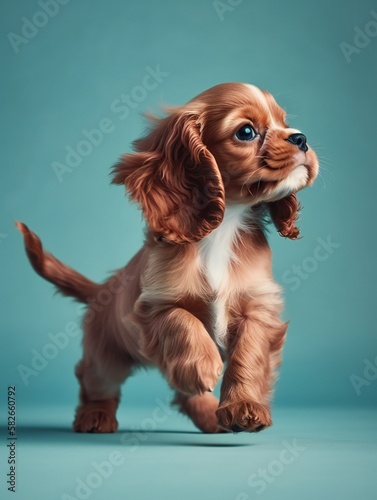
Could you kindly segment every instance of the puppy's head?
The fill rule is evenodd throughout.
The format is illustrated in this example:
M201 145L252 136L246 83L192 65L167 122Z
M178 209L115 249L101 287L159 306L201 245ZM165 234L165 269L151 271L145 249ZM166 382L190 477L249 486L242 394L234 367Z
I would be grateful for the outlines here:
M126 155L115 165L113 183L125 184L131 197L140 203L150 228L156 237L178 243L197 242L221 224L226 204L242 203L249 206L265 203L280 234L293 239L297 238L299 232L295 225L298 215L297 191L313 182L318 172L318 160L303 134L287 125L285 113L270 94L251 85L240 83L230 83L216 86L202 93L184 106L173 109L168 117L154 121L154 126L147 136L135 142L136 153Z

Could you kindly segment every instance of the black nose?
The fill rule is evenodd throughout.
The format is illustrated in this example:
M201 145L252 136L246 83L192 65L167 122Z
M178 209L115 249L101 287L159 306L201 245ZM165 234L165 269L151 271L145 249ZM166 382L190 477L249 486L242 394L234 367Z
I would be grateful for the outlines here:
M291 135L285 140L297 146L300 150L304 152L308 151L307 140L305 135L301 133L296 133Z

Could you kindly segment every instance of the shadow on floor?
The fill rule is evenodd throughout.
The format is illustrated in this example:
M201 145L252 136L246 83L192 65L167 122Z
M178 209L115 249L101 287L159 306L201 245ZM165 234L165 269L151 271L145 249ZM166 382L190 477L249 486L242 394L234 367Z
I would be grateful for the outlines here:
M72 431L71 427L63 426L62 427L54 426L31 425L23 426L19 425L17 428L17 435L18 443L33 444L37 443L41 445L54 443L63 446L77 445L78 443L89 445L124 446L135 449L140 446L173 446L216 447L233 447L252 446L254 443L239 442L239 438L235 435L231 433L219 434L205 434L199 431L192 430L157 430L145 432L141 430L127 429L122 429L115 433L109 434L76 433ZM0 426L0 434L4 436L8 433L6 426Z

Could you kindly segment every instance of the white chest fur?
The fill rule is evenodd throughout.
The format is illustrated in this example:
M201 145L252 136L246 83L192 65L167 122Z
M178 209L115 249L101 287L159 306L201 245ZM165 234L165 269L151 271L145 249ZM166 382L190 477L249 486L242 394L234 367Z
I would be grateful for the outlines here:
M226 208L223 221L219 227L198 243L199 251L200 264L210 286L216 294L216 298L213 304L214 326L214 333L218 344L223 345L227 329L226 295L226 291L229 279L229 271L231 262L237 259L234 250L240 230L246 229L246 220L245 213L248 208L244 205L233 205Z
M227 285L229 266L230 262L236 258L233 251L234 245L237 244L237 236L240 230L246 228L245 212L248 208L243 205L234 205L226 208L223 220L220 226L210 233L210 234L198 243L199 247L200 263L210 285L214 291L219 292L223 287Z

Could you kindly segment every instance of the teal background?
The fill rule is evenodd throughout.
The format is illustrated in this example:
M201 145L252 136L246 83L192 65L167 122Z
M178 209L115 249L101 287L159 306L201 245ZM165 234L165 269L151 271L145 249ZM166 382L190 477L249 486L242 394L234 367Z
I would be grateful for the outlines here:
M221 82L236 81L250 82L270 91L288 112L290 125L303 131L321 160L321 173L314 186L300 193L303 209L300 222L303 238L297 242L285 241L271 230L275 276L285 289L286 308L283 316L291 320L281 373L274 402L276 409L295 416L295 406L310 412L311 406L338 412L375 410L377 399L377 380L368 380L357 395L349 377L363 375L366 360L377 363L376 312L376 212L374 200L377 177L375 144L377 103L376 38L347 61L339 45L343 42L353 44L355 25L363 29L377 9L376 1L324 0L304 3L298 0L224 2L229 8L220 19L211 0L172 1L71 0L15 54L7 37L10 32L21 34L23 16L30 20L41 9L37 2L3 0L0 19L2 75L1 82L1 120L0 247L1 270L0 293L2 347L0 353L0 399L3 412L7 385L17 385L19 417L25 424L40 407L52 426L59 407L65 408L67 430L76 403L78 387L72 371L81 354L79 334L26 386L17 371L20 364L30 366L33 348L40 352L49 340L48 334L63 331L68 322L81 322L81 308L68 299L54 295L53 287L35 275L25 257L21 238L12 222L21 219L42 238L45 247L63 261L95 281L105 279L113 269L123 266L143 244L141 213L125 199L122 188L110 186L109 169L119 155L130 150L130 142L142 134L146 125L140 114L146 111L158 112L163 104L183 104L201 91ZM121 412L134 408L142 412L155 404L155 397L165 400L169 393L165 381L155 372L138 372L125 386ZM103 119L110 119L114 129L80 164L59 181L51 165L55 162L65 163L66 146L75 147L84 138L82 130L93 130ZM148 68L158 66L168 75L121 119L117 101L141 84ZM54 439L40 427L29 435L36 446L41 438L52 455L69 431ZM330 239L339 246L321 262L308 261L315 253L319 238ZM306 278L292 286L293 267L306 264L314 266ZM240 490L237 474L233 474L234 488L220 490L215 498L236 498ZM190 462L179 462L183 470L169 496L177 495ZM362 481L361 498L369 498L370 475ZM280 490L277 480L269 491L301 496L294 489ZM28 458L23 456L23 470L32 470L34 447ZM232 441L250 443L255 437L236 436ZM324 456L330 465L337 455L330 452ZM352 469L351 462L343 466L344 478ZM237 464L237 448L232 448L231 461ZM352 433L351 417L349 430L343 432L340 441ZM33 466L45 468L42 455ZM283 438L275 431L277 451ZM313 456L308 470L313 472L317 456ZM62 456L70 460L69 447ZM157 491L163 487L156 476ZM333 420L331 426L336 436L337 428ZM155 463L148 454L145 463ZM230 457L221 455L226 465ZM129 498L147 498L136 494ZM215 460L210 452L206 459Z

